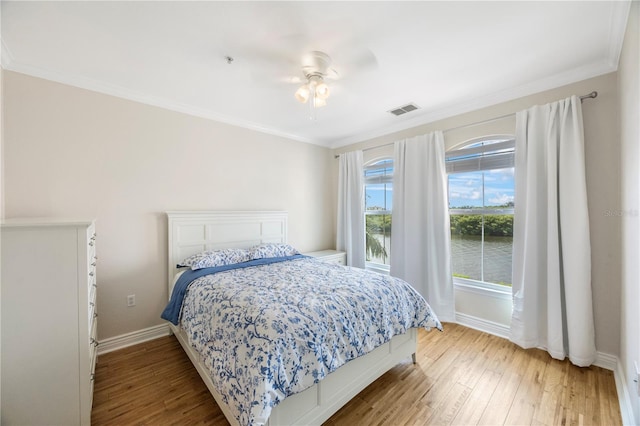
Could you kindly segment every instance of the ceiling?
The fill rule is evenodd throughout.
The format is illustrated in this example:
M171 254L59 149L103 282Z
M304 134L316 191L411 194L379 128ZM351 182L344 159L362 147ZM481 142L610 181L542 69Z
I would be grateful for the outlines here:
M361 2L343 2L75 1L1 1L2 64L4 68L129 99L327 147L338 147L616 70L630 4L624 1L472 2ZM291 77L303 77L300 61L303 54L317 49L329 54L340 79L328 81L331 93L326 106L316 110L315 120L310 120L310 107L295 100L294 94L300 83L292 83ZM411 102L421 109L396 117L387 111ZM229 65L226 56L234 58Z

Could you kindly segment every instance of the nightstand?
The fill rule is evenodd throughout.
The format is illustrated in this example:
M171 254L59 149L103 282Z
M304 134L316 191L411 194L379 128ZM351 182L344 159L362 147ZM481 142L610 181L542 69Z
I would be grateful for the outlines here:
M346 265L346 253L342 251L332 250L320 250L322 251L317 251L304 254L308 256L314 257L326 262L330 263L334 263L342 265Z

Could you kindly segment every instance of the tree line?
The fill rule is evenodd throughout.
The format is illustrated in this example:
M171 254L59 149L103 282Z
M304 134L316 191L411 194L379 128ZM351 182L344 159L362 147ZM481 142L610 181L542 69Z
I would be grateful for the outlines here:
M484 220L484 236L513 237L513 215L508 215L488 214L482 215L478 214L476 215L450 215L450 229L452 235L463 235L478 236L482 235ZM373 257L379 257L386 259L388 255L387 250L376 237L376 235L390 235L391 231L391 215L366 215L366 256L368 261Z
M475 215L450 215L450 227L452 235L482 235L483 217L484 215L484 234L491 236L513 236L513 215L506 215L488 214L482 215L479 214ZM389 235L391 231L391 215L366 215L366 230L367 234L382 234Z
M482 235L483 221L484 216L484 235L492 236L513 237L513 215L493 215L489 214L481 215L451 215L450 219L451 235Z

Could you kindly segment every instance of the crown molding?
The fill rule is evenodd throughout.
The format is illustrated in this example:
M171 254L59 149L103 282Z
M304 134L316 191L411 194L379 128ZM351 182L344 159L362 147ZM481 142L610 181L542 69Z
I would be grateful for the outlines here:
M345 138L333 141L329 147L335 149L405 130L480 109L563 86L580 81L617 71L623 44L632 1L628 0L614 2L609 24L609 37L608 58L600 62L591 64L533 82L473 99L436 110L426 112L412 119L404 121L395 125L377 129L370 132L362 133Z
M71 86L121 98L148 105L154 106L173 111L230 125L301 142L327 147L325 143L307 138L294 134L283 132L251 122L240 120L205 109L155 96L145 94L126 88L77 75L70 74L19 63L14 60L9 49L2 42L2 53L3 67L7 70Z
M0 37L0 48L1 50L0 55L0 59L1 65L3 69L8 69L8 67L12 66L14 62L14 58L13 55L10 50L6 45L4 39L1 39L1 35Z
M16 62L9 48L2 40L2 67L7 70L133 101L185 114L288 139L334 149L405 130L519 98L559 87L618 70L616 61L615 65L609 60L574 69L554 76L445 107L426 112L416 117L397 124L354 135L347 138L331 141L315 140L265 127L256 123L239 120L204 109L158 97L144 94L119 86L106 83L81 76L53 71Z
M609 45L607 58L600 62L581 67L533 82L488 94L440 108L424 112L412 118L403 120L399 123L356 134L343 138L331 140L323 139L312 139L296 134L281 131L252 122L231 117L202 108L139 92L130 89L77 75L31 66L17 62L4 40L0 39L1 47L1 67L5 69L48 80L145 104L246 129L292 140L334 149L380 137L509 101L605 74L617 70L631 4L631 1L615 1L613 7L609 24Z
M472 99L435 110L427 111L416 117L391 126L377 129L370 132L359 134L333 142L330 147L334 149L376 138L459 115L549 90L616 71L617 63L613 66L608 59L598 63L576 68L553 76Z

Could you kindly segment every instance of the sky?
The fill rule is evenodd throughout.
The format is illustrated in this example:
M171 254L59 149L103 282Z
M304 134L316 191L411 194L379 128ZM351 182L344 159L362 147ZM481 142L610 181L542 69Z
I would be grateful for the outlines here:
M367 185L365 193L365 199L366 209L369 209L373 207L378 207L378 209L387 210L391 210L392 202L392 193L391 189L392 185L378 184L372 185Z
M466 206L478 207L489 206L500 206L514 201L514 168L477 172L473 172L454 174L449 174L449 204L450 208L454 208ZM484 198L483 195L483 175L484 177Z
M473 207L494 206L500 206L514 201L514 168L487 171L450 174L448 179L449 189L449 208L455 208L469 206ZM378 184L367 186L366 195L366 208L375 206L385 209L385 201L387 209L391 210L392 196L391 185ZM484 176L484 198L483 195L483 174Z

